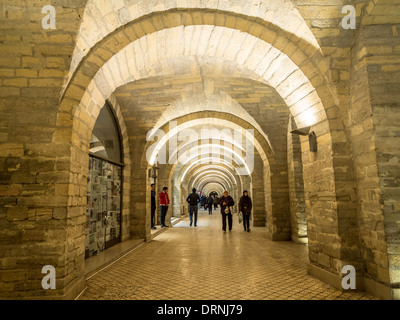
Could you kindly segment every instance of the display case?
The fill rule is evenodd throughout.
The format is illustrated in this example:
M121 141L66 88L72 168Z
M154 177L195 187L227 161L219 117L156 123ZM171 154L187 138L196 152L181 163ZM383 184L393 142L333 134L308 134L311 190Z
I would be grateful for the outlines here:
M89 171L87 189L86 231L85 258L91 257L121 241L121 205L122 167L102 159L91 156L89 158Z

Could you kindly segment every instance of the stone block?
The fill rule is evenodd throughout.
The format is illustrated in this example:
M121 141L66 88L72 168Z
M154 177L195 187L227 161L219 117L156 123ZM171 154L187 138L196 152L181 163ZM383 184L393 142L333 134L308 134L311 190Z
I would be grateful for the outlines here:
M7 156L16 157L23 157L24 155L24 148L22 144L16 144L8 143L6 144L0 144L0 157L9 157Z
M7 221L12 222L28 220L28 210L26 207L22 207L18 206L16 207L12 207L8 208L7 213Z

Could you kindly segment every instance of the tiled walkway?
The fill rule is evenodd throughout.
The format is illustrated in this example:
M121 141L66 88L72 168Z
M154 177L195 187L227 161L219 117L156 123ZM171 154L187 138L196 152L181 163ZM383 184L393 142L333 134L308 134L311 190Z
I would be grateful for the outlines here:
M233 231L225 234L221 231L221 216L216 210L212 216L200 210L198 228L190 227L187 218L157 237L152 241L141 246L91 278L87 282L88 287L80 299L126 299L143 300L193 300L288 299L374 299L373 296L363 293L343 293L307 275L307 247L289 242L272 242L266 238L265 228L253 228L250 233L244 232L235 215Z

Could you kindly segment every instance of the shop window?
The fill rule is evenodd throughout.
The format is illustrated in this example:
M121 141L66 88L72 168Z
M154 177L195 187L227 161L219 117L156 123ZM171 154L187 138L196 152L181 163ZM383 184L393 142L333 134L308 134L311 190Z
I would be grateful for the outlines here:
M90 154L99 156L107 160L119 163L122 163L120 136L117 123L110 107L106 104L102 109L95 124L90 142Z
M87 187L86 233L85 256L87 258L91 257L121 241L121 215L122 193L122 169L120 136L117 123L109 106L107 104L100 113L93 132L90 145L88 182Z

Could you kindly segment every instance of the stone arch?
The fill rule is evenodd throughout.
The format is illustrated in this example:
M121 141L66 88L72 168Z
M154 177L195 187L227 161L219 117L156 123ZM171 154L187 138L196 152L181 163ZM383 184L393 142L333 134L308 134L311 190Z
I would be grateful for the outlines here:
M161 13L173 10L188 10L199 9L206 13L210 12L221 11L228 13L245 16L262 21L267 25L274 25L288 33L293 35L300 39L305 39L308 43L318 49L319 47L318 43L300 14L291 1L286 0L262 1L243 3L239 1L223 2L214 2L200 3L192 0L176 1L172 1L167 4L161 0L149 6L146 0L136 1L127 6L120 2L113 2L108 4L108 6L96 6L98 0L91 0L87 4L76 42L76 47L73 56L69 75L73 74L79 63L88 53L93 46L107 36L123 26L148 15L155 12ZM214 22L209 13L204 21L205 24Z
M209 194L214 191L215 192L217 192L217 194L222 194L223 190L224 191L222 187L216 183L210 182L208 185L204 186L203 193L205 194Z
M341 179L343 170L351 173L351 154L343 124L336 94L332 94L328 65L320 50L311 45L306 41L275 26L256 19L219 12L207 12L207 18L214 22L214 28L221 27L235 34L234 28L244 31L245 36L261 43L273 43L267 54L279 50L278 57L267 57L268 81L274 79L277 89L280 85L282 91L295 89L285 100L290 100L290 96L295 100L290 104L298 125L306 124L301 118L307 119L311 115L317 118L314 128L319 137L319 150L317 156L308 151L307 141L303 139L302 148L305 154L304 167L308 181L305 185L307 191L309 220L314 227L318 226L320 222L332 221L333 225L326 228L327 232L323 241L341 243L333 250L319 246L316 236L316 228L310 228L315 237L310 242L310 259L313 265L317 265L339 276L344 257L350 256L355 265L358 259L357 239L350 235L356 233L355 226L347 224L347 217L354 214L354 205L352 195L352 186L348 178ZM175 28L174 31L190 25L201 30L204 23L202 17L203 11L190 10L180 11L173 10L132 21L105 38L90 50L90 54L83 60L65 91L60 104L60 113L56 124L63 126L56 132L77 133L82 121L78 120L81 114L87 112L90 103L96 104L112 93L109 86L100 87L92 80L102 73L97 73L106 63L115 64L115 60L110 59L130 43L139 39L141 45L146 43L144 35L152 37L159 31ZM284 61L289 64L291 60L295 69L285 69L277 71L276 66ZM238 62L246 57L247 47L238 56ZM266 180L278 179L277 175L266 176ZM326 213L330 218L321 220L321 212ZM114 73L107 78L115 85ZM240 44L247 38L236 38ZM297 80L303 76L307 84ZM325 193L326 197L320 199L317 195ZM326 181L315 186L320 179ZM72 154L77 146L72 145ZM283 194L287 190L278 190ZM253 47L252 53L258 51ZM293 88L293 80L297 83ZM311 108L305 109L304 105ZM202 50L199 46L196 50ZM203 44L202 40L197 42Z
M217 166L219 167L205 166L201 168L200 168L193 173L193 178L191 179L194 179L191 184L194 186L197 186L196 182L200 183L201 182L196 180L208 172L213 171L221 172L225 177L228 177L233 178L229 181L233 184L238 184L238 180L235 178L231 172L223 167ZM207 170L207 172L203 172L206 170ZM228 175L228 176L226 175L227 173Z
M278 173L277 168L274 164L276 161L273 156L268 150L268 145L264 138L255 131L255 144L259 155L255 155L255 165L256 175L258 180L248 182L246 186L248 190L253 184L254 193L257 195L256 200L256 208L254 216L257 221L255 221L257 226L265 226L266 220L271 222L267 223L269 237L276 239L287 240L290 235L290 224L288 210L286 210L287 202L285 193L280 191L284 189L284 185ZM205 112L190 114L176 119L178 125L182 123L190 124L195 118L197 122L202 119L213 118L218 119L218 123L221 124L223 119L228 119L232 122L233 121L242 127L254 129L242 119L229 114L212 111L203 111ZM176 164L172 166L170 164L166 170L170 172L170 177L167 181L171 181L172 174L175 172ZM145 166L147 162L142 156L142 166ZM167 124L162 127L163 131L167 132ZM264 185L268 185L268 191L264 191ZM149 141L145 150L152 144ZM256 140L261 138L261 143ZM274 224L278 220L278 225ZM265 174L266 171L271 173ZM207 119L206 123L210 123ZM280 215L279 219L276 215Z
M75 281L73 287L80 286L84 283L83 275L85 262L85 235L86 213L86 201L87 179L89 167L89 144L91 135L98 115L105 104L101 106L91 105L93 112L91 118L85 114L77 123L78 129L80 134L84 135L85 139L83 140L76 134L72 134L72 143L78 145L80 148L71 149L71 169L69 185L69 204L66 210L70 225L67 230L68 245L75 248L68 256L65 263L74 265L74 273L78 276L70 281ZM124 165L122 175L124 181L129 180L132 170L131 164L130 149L128 139L127 128L119 105L113 96L110 96L105 103L108 103L112 110L119 129L121 145L122 157ZM131 203L131 185L124 182L122 195L121 214L122 221L121 226L121 240L124 241L130 239L129 230L129 219ZM83 133L81 126L83 120L85 124L85 130ZM65 138L65 136L58 136L58 138Z
M178 202L173 204L174 211L173 215L178 217L181 215L180 208L183 207L183 213L184 211L186 195L191 192L191 188L194 187L200 192L201 186L194 183L193 179L197 176L198 172L205 169L209 171L209 167L212 167L212 171L219 172L229 173L231 176L228 180L224 179L224 188L231 186L230 190L236 186L241 185L242 176L237 176L236 180L234 174L235 174L234 165L224 159L211 157L209 158L203 158L204 162L200 159L194 162L190 161L183 165L175 165L171 168L169 173L172 186L172 190L174 190L173 198ZM183 175L187 173L187 179L183 179ZM217 176L215 176L216 180L214 181L219 181ZM206 164L211 161L212 165Z
M242 119L231 114L227 113L211 111L205 111L201 112L195 112L173 119L177 123L178 127L174 128L174 136L177 132L194 125L207 124L207 119L212 119L212 123L216 125L221 122L233 129L249 129L254 131L254 146L260 154L261 157L265 165L267 165L274 162L273 152L265 136L260 133L256 128ZM141 158L141 166L145 167L147 164L146 153L144 152ZM160 129L164 132L168 133L169 131L168 124L164 124ZM153 144L151 140L146 144L145 151ZM168 136L163 141L163 146L170 137Z
M391 24L398 24L400 14L398 12L398 5L391 4L386 1L378 0L369 0L366 5L363 14L361 24L364 25L368 25Z
M155 132L162 126L176 118L186 115L197 113L200 111L211 111L227 113L231 114L244 120L253 126L268 141L269 145L271 144L268 137L253 117L236 101L224 92L219 92L218 95L206 92L205 95L194 95L189 97L185 94L185 101L182 99L174 101L165 111L159 119L154 127L153 132ZM149 138L151 138L153 134L149 134ZM274 151L271 145L272 152Z
M231 189L232 188L232 184L227 180L220 176L220 174L216 175L210 174L205 178L204 178L199 182L200 184L200 189L198 190L202 190L204 186L205 185L211 182L216 182L221 184L225 186L225 188Z
M224 158L223 159L210 157L204 159L204 162L199 159L194 162L193 161L189 161L181 166L174 166L171 170L170 175L177 176L177 180L176 183L180 185L183 194L190 192L191 187L199 187L201 189L202 185L198 186L194 184L197 178L208 181L211 179L211 170L218 172L222 171L231 175L228 179L221 178L224 188L230 190L235 194L235 198L238 197L239 189L243 187L243 181L251 180L251 176L236 175L236 179L234 175L237 164L233 158L232 163ZM215 179L210 181L218 181L218 174L216 175L212 175ZM247 183L246 185L250 190L251 183ZM183 179L184 174L188 179ZM265 212L264 214L264 226L265 224ZM207 165L211 161L212 165ZM207 169L207 173L203 171ZM237 204L235 204L235 208L237 208Z
M349 129L354 162L355 177L357 196L357 206L360 234L360 250L364 265L364 282L366 290L386 298L399 296L397 287L400 281L399 264L399 251L397 247L400 237L399 229L394 221L399 219L399 202L396 189L398 185L393 179L399 171L399 165L392 160L400 157L399 138L393 133L397 124L395 119L399 119L399 99L398 90L393 88L398 87L399 71L398 64L399 52L395 49L398 31L397 25L399 20L398 4L390 4L385 1L372 1L367 1L360 24L355 33L355 40L351 55L352 59L350 101L347 111L349 115Z
M318 93L305 73L284 53L270 45L264 40L233 29L225 29L221 27L214 27L203 34L209 34L209 42L215 33L221 37L223 30L227 30L230 39L238 42L239 47L244 39L253 42L254 50L251 46L235 57L235 51L231 50L229 54L225 59L236 61L239 65L244 64L246 67L246 61L262 61L253 65L247 65L247 67L254 70L262 82L266 81L276 89L290 107L298 125L306 125L327 119ZM150 65L143 68L142 63L146 64L148 59L143 60L143 53L133 59L129 59L128 65L135 61L139 62L142 70L132 70L138 65L131 66L123 74L118 66L127 63L124 56L128 53L131 47L136 45L138 47L135 51L149 52L150 61L158 58L152 56L156 47L147 48L147 43L157 43L157 36L161 31L140 38L139 42L135 41L115 52L113 56L99 70L94 77L95 82L87 86L89 90L100 90L98 98L109 95L118 86L130 81L142 78L141 73L149 76L157 70ZM183 28L179 27L166 30L173 37L169 42L170 46L180 48L179 44L174 45L170 42L183 36L187 38L192 36L190 30L198 30L193 32L201 33L202 28L208 29L205 26L190 26ZM275 72L281 64L285 65L286 69ZM168 52L171 57L177 56L178 52ZM162 50L156 50L157 53L164 57ZM192 54L193 49L189 49L190 51L182 54ZM218 51L213 54L228 54ZM160 65L163 73L165 66ZM160 37L168 37L164 33ZM73 82L69 88L74 87ZM68 96L68 88L65 95ZM315 118L310 121L309 117ZM319 72L316 70L311 73ZM178 34L173 31L177 30Z

